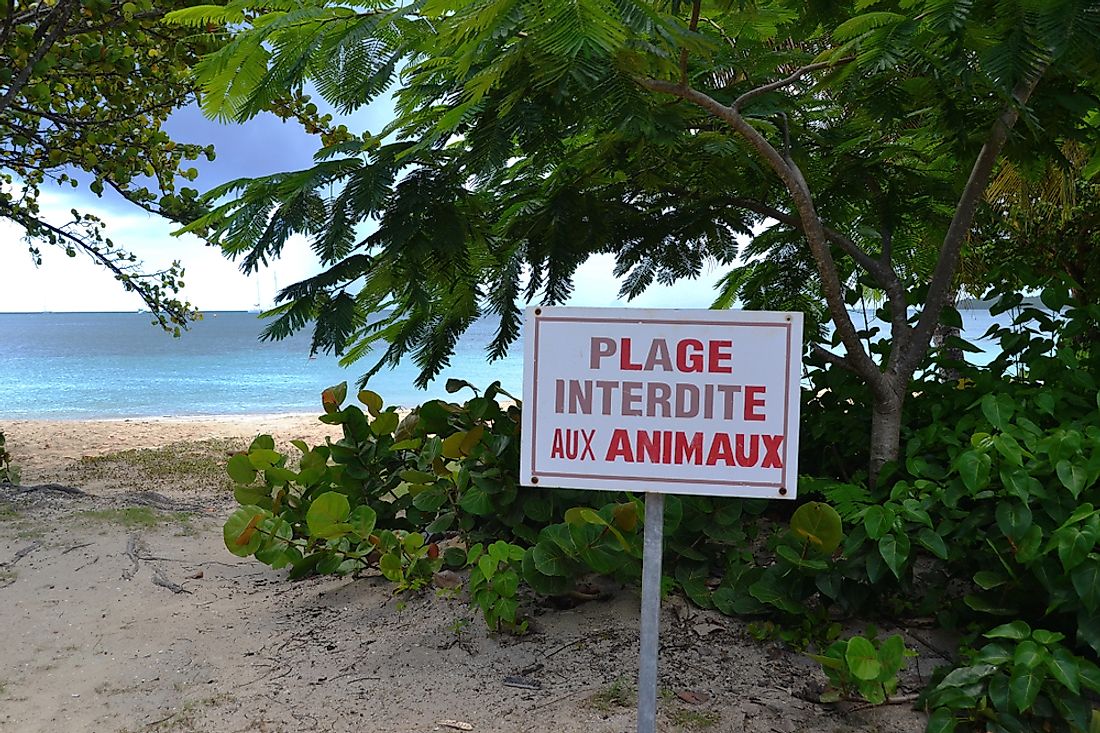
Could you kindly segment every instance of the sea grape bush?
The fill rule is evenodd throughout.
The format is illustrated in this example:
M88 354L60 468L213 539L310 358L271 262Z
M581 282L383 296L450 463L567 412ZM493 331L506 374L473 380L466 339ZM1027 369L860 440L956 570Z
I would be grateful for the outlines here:
M1062 644L1066 637L1062 633L1032 628L1021 620L995 627L982 636L993 641L976 650L964 650L964 662L944 675L925 692L921 703L931 711L928 733L950 733L961 726L999 733L1022 733L1035 730L1067 730L1090 733L1100 730L1100 711L1095 710L1095 696L1100 694L1100 668L1094 662L1074 654Z
M230 458L227 471L236 483L235 496L242 506L226 521L225 538L229 550L279 568L289 566L292 578L312 573L351 573L375 567L402 590L422 588L442 565L472 565L471 588L491 627L522 628L516 614L516 597L520 578L537 593L566 594L580 575L591 572L628 577L639 575L639 502L624 496L613 502L609 493L536 491L517 484L519 408L498 404L499 384L461 405L435 400L427 402L402 419L393 407L384 408L381 397L365 389L357 395L362 406L346 405L346 384L324 392L322 421L342 426L343 438L318 447L294 442L301 455L296 469L289 466L287 456L275 450L271 436L259 436L247 450ZM477 556L478 539L489 538L489 554L500 562L492 568ZM467 385L457 382L449 386L455 391ZM467 542L472 545L466 554L460 548Z

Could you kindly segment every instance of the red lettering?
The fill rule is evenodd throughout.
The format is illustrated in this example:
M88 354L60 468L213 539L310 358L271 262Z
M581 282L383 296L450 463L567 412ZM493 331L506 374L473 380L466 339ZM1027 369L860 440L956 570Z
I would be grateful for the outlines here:
M737 464L743 467L751 467L757 465L759 458L759 436L755 434L747 436L739 433L736 437L736 460ZM745 445L747 437L749 445L747 452Z
M627 371L641 371L643 366L639 363L633 363L630 361L631 357L631 338L621 338L620 363L620 369Z
M636 454L639 461L647 461L651 463L661 463L661 450L660 441L661 431L652 431L652 433L644 431L638 431L637 438Z
M703 357L702 353L704 348L702 342L696 339L685 339L677 342L676 355L676 360L677 368L683 372L702 372L704 369Z
M706 460L706 465L711 466L715 465L720 461L729 466L736 465L729 435L725 433L719 433L715 435Z
M592 446L592 441L597 431L594 429L590 431L579 431L585 443L580 455L580 460L588 460L586 459L596 460Z
M564 445L561 428L556 429L554 434L552 448L550 456L552 458L564 458Z
M727 374L732 373L732 366L728 365L723 365L723 362L729 362L732 358L732 354L728 351L721 350L732 348L732 341L728 340L715 340L708 343L708 371L712 373L723 373Z
M762 412L756 412L757 408L763 408L765 402L763 397L766 388L763 386L744 386L744 421L762 421L766 419Z
M613 431L611 439L605 458L606 461L611 462L621 457L625 462L632 463L635 459L631 447L629 437L625 429L617 429Z
M703 434L699 432L694 433L691 438L689 444L686 432L675 432L675 454L674 461L678 466L687 463L693 463L697 465L701 465L703 460Z
M763 435L762 438L766 453L761 468L782 468L783 466L780 450L784 436L780 435Z

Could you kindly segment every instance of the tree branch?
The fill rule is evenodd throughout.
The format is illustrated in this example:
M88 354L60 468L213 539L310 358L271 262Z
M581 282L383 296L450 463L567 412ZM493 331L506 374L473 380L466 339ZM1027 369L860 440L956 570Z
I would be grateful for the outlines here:
M911 375L921 358L926 352L950 292L962 247L974 220L977 210L990 179L993 168L1007 140L1009 133L1018 120L1021 110L1033 93L1045 71L1045 65L1031 78L1020 82L1013 91L1012 98L995 121L975 161L942 244L929 287L924 308L912 335L911 347L898 366L899 373Z
M25 115L39 117L61 125L65 125L78 128L117 124L135 119L140 116L152 113L165 108L173 109L195 92L188 90L169 99L153 103L145 107L140 108L128 114L111 118L97 119L82 119L56 113L45 110L33 109L17 105L11 105L10 109Z
M819 344L813 343L810 348L814 355L833 365L858 374L847 359L826 349Z
M681 49L679 60L681 83L686 85L688 82L688 49L685 47ZM700 16L701 6L701 0L693 0L692 10L689 25L689 30L693 33L697 31Z
M815 71L848 63L853 59L846 58L841 60L815 63L799 68L786 78L750 90L739 96L732 104L730 109L739 112L744 105L751 100L795 83L807 74Z
M708 95L686 85L656 79L644 78L636 81L650 91L675 95L700 107L723 119L737 132L742 135L779 177L790 193L803 225L802 230L818 267L823 295L852 367L876 389L881 389L884 385L882 374L865 349L846 307L843 294L844 288L827 243L827 238L801 171L787 163L781 153L732 106L727 107ZM829 65L813 64L798 71L781 81L768 84L741 95L735 105L753 97L794 82L809 71Z
M33 40L39 42L38 47L28 60L26 64L11 81L7 90L0 99L0 114L5 112L13 99L27 83L35 65L41 60L54 44L62 32L76 5L75 0L60 0L43 23L35 32Z

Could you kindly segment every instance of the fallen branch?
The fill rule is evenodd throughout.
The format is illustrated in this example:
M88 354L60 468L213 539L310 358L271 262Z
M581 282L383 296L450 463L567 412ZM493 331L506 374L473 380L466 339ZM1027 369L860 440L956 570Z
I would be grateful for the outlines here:
M25 494L35 492L53 492L66 494L72 496L78 496L85 497L90 495L83 491L77 488L52 483L32 486L27 486L11 484L0 484L0 489L10 490L14 495Z
M0 567L11 567L13 566L40 546L42 543L37 541L17 551L16 552L10 561L0 563Z
M140 552L142 548L142 543L137 535L131 535L128 539L125 554L131 560L132 564L131 568L124 569L121 576L123 580L131 580L138 571L140 563Z
M868 702L864 702L849 709L846 713L852 713L861 712L865 710L886 705L894 705L909 704L915 702L919 699L919 694L909 694L905 695L900 695L888 698L882 703L877 704Z
M165 588L176 594L191 592L168 579L160 569L155 569L153 576L153 583L158 586Z

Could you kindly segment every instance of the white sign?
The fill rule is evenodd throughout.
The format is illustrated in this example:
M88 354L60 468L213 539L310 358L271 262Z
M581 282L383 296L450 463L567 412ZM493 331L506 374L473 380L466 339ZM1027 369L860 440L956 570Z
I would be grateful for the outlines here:
M802 337L802 313L604 308L531 307L526 310L521 467L521 482L531 486L791 499L796 497Z

